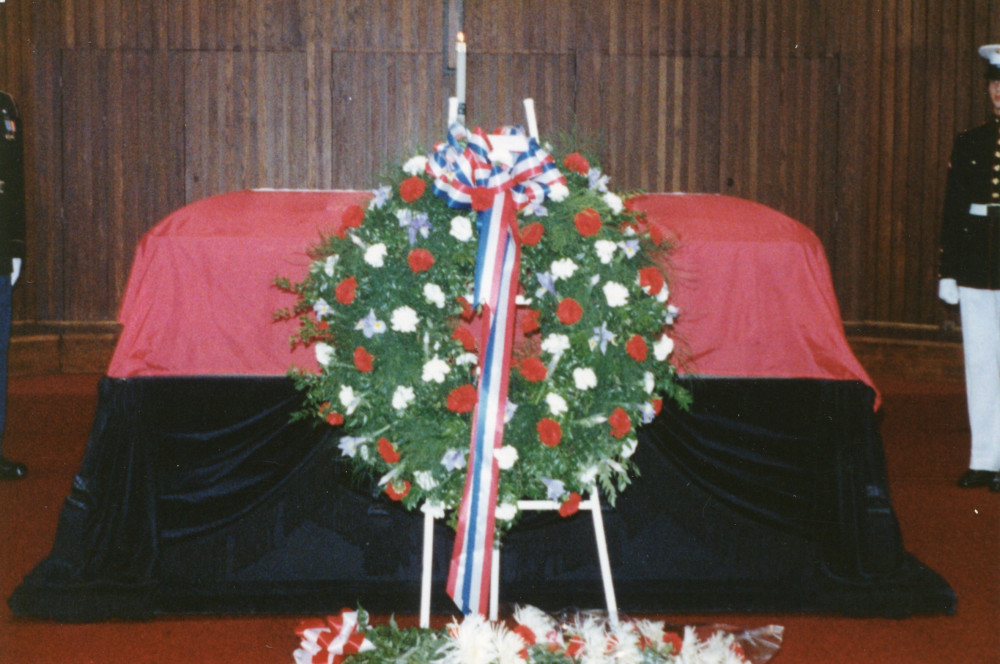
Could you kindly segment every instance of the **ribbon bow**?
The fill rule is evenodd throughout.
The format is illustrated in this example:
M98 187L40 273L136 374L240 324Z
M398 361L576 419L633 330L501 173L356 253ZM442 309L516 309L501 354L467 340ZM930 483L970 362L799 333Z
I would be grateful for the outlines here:
M296 629L296 634L302 639L300 648L293 652L296 664L340 664L349 655L375 650L374 644L365 637L363 633L358 631L358 612L344 608L338 616L330 616L325 619L303 621Z
M520 139L527 148L513 152L494 148L490 138L478 128L470 135L460 123L451 125L446 142L438 145L428 161L427 170L434 177L434 193L445 199L450 208L476 210L479 235L475 275L474 306L482 306L484 340L480 345L480 374L465 487L459 510L456 537L446 590L464 614L474 611L486 616L488 604L499 469L493 455L502 445L515 317L515 299L519 288L520 244L516 212L531 204L543 202L557 184L565 186L566 181L551 158L533 137L526 137L522 127L502 128L500 135Z

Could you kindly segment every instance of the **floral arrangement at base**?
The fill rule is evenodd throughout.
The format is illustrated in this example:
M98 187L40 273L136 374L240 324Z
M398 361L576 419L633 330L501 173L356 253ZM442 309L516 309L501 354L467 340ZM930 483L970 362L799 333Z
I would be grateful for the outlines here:
M277 284L298 296L295 307L278 315L300 319L300 332L292 342L313 345L321 371L292 370L292 376L306 397L306 415L344 430L339 449L391 499L439 517L454 513L462 497L485 338L473 291L483 213L497 200L498 182L514 182L510 196L517 215L516 234L520 257L515 326L503 426L503 443L494 456L500 471L495 510L497 532L508 529L518 517L518 499L543 499L560 502L564 517L577 511L581 496L597 485L611 505L630 480L637 427L655 417L665 397L685 404L689 397L675 381L670 328L677 312L669 303L669 288L660 263L668 247L627 198L608 189L608 177L585 156L574 151L557 160L532 137L524 155L491 147L485 133L459 131L427 156L419 154L393 170L366 205L353 205L344 212L340 230L310 250L314 261L306 279L296 284L280 278ZM463 167L469 167L472 184L459 191ZM531 181L525 172L544 172L545 180Z
M718 625L669 627L663 621L622 619L615 625L601 613L578 613L555 618L532 606L520 606L514 611L512 628L505 622L489 622L478 614L472 614L439 630L399 627L393 618L385 625L371 626L366 611L345 609L338 616L302 622L296 631L302 642L293 655L296 664L400 664L404 663L475 664L567 664L574 661L583 664L764 664L777 653L783 639L783 627L775 625L750 630Z

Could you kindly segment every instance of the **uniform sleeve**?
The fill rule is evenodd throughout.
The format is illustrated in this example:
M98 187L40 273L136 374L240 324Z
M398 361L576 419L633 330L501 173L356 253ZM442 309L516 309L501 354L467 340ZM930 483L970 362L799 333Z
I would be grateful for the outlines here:
M967 178L962 171L968 160L965 144L961 135L954 140L946 182L944 205L940 236L940 258L939 273L941 278L954 278L959 270L959 256L958 247L972 198Z

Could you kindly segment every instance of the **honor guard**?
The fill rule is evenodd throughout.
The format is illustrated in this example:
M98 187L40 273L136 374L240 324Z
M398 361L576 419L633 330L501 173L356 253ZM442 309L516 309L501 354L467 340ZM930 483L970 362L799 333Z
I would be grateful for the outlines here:
M12 320L11 299L12 288L19 276L25 252L25 230L26 216L23 153L23 127L14 100L6 93L0 92L0 174L0 480L13 480L23 478L28 470L23 464L9 460L2 453L3 432L6 414L7 378L7 358Z
M1000 492L1000 44L982 46L978 51L986 61L987 87L993 113L985 124L961 133L954 141L947 178L941 236L939 297L947 303L960 305L967 398L971 433L971 452L969 468L958 480L958 485L967 488L987 486L993 491Z

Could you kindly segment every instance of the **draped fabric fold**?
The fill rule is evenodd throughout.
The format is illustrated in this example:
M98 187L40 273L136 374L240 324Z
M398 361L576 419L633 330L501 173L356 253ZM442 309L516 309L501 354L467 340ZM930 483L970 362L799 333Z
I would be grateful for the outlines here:
M399 611L418 607L422 517L372 495L374 487L355 478L336 450L337 430L288 419L302 404L289 378L103 379L97 415L79 475L63 507L54 547L8 600L16 615L75 621L146 617L168 613L329 613L359 603L369 610ZM658 419L642 429L635 459L641 474L604 515L619 606L626 611L816 611L889 616L955 611L955 595L945 581L905 551L890 501L871 387L859 382L803 379L683 379L696 404L689 413L667 403ZM589 518L529 514L505 539L500 598L551 609L602 604L600 577ZM443 591L453 534L443 524L435 527L434 609L446 611L453 605Z

